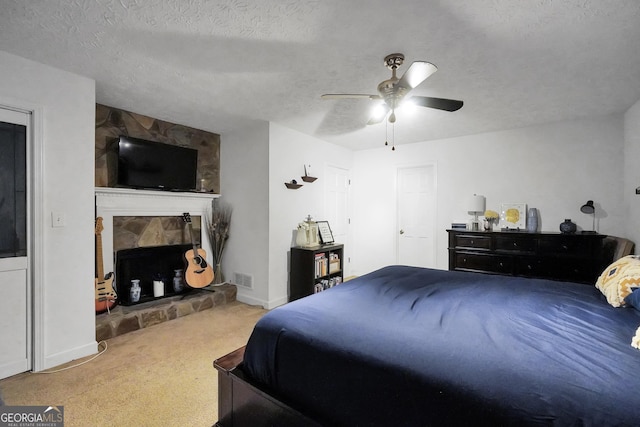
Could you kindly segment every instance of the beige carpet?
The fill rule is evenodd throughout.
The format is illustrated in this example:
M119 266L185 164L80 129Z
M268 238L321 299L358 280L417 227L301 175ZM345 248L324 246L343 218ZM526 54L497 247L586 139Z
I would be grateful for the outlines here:
M106 352L92 361L75 368L52 374L25 373L0 381L0 389L6 405L64 405L65 427L86 426L211 426L217 421L217 372L212 365L213 360L245 344L256 322L267 310L234 302L225 305L116 337L107 341L108 348ZM90 357L54 368L58 369L81 362Z

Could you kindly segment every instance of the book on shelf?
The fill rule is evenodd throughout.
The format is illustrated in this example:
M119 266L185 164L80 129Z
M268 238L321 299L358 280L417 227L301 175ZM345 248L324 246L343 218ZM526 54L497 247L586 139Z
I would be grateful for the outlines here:
M340 276L336 276L328 279L323 279L315 283L314 288L314 293L318 293L331 288L338 285L342 283L342 279Z
M319 253L315 255L315 276L316 278L324 276L328 274L328 259L325 253Z

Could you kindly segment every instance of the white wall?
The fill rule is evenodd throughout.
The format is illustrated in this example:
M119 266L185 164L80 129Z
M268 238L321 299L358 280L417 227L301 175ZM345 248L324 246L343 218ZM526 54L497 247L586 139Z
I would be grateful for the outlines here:
M253 289L238 288L238 300L271 308L288 302L288 290L289 252L293 242L295 229L309 214L318 221L326 215L324 208L324 174L327 165L351 169L353 155L351 151L273 123L260 122L232 133L221 135L221 197L233 206L232 226L223 264L226 279L232 281L234 272L253 275L254 281ZM305 164L310 165L309 174L319 178L313 183L305 183L301 180ZM284 183L294 179L305 185L297 190L287 189Z
M326 216L324 199L325 169L329 165L348 169L352 167L353 152L276 124L271 123L269 137L270 144L269 153L269 252L270 256L269 269L269 293L268 308L287 302L288 290L288 264L290 249L294 242L294 232L300 222L310 215L316 220L322 220ZM304 173L304 164L312 166L308 174L318 178L314 183L303 183L301 177ZM304 186L295 190L287 189L284 183L294 179Z
M43 196L42 235L36 237L43 246L43 259L35 260L42 269L42 328L37 335L42 354L36 356L44 369L96 352L94 297L94 206L95 84L93 80L50 67L0 51L0 103L32 105L40 109L42 124L41 132L43 152L34 154L42 157L44 176L41 189ZM66 216L66 228L51 228L51 212L60 212Z
M601 233L624 236L627 222L623 200L624 128L622 115L617 115L541 125L525 128L405 145L396 145L395 152L387 148L361 151L354 153L355 242L354 273L362 274L395 262L395 181L397 167L435 163L437 167L438 202L437 225L437 267L448 269L447 238L446 230L454 219L469 220L463 201L474 193L486 195L488 209L499 211L502 202L524 203L539 210L541 219L540 229L544 231L558 231L558 225L566 218L570 218L584 229L590 230L592 226L591 216L580 213L579 207L589 199L594 200L600 216L597 228Z
M264 305L269 299L268 286L269 274L269 187L267 178L269 173L269 124L265 122L257 122L249 126L231 133L221 135L221 199L229 203L233 208L230 235L224 255L222 268L226 281L232 281L235 272L253 276L253 290L238 286L238 300L249 304Z
M624 119L624 136L625 140L624 153L624 185L622 185L624 191L626 236L637 244L635 254L640 253L640 195L635 194L636 188L640 187L640 168L637 161L640 160L640 100L626 112Z

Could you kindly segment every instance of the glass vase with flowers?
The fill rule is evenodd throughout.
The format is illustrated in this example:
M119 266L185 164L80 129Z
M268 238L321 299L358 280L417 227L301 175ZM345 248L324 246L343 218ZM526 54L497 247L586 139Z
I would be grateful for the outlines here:
M495 223L496 225L499 219L499 215L496 211L490 210L486 210L484 214L484 218L483 225L485 231L492 231Z

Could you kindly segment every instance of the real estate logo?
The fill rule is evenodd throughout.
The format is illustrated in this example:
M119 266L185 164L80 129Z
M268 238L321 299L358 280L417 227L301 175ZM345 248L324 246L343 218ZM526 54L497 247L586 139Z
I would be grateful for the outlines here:
M64 406L0 406L0 427L64 427Z

